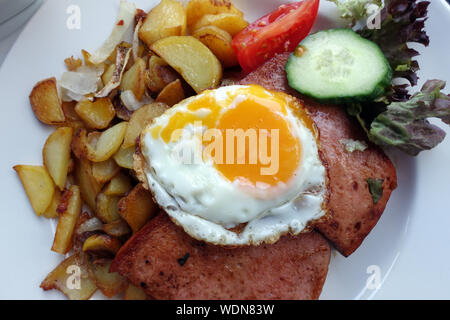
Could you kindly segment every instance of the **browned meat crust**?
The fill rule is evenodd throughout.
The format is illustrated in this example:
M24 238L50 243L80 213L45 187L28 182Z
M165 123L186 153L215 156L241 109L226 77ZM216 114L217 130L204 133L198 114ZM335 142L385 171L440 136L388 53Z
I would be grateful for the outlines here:
M202 243L191 238L180 228L174 225L165 214L160 214L129 240L118 253L112 265L112 270L126 276L134 285L142 287L147 294L157 299L317 299L321 292L327 274L330 255L330 245L320 234L313 232L302 234L297 237L286 236L273 245L263 245L256 247L246 247L235 249L227 249Z
M316 229L329 239L344 256L348 256L356 250L378 221L384 210L391 193L397 186L397 180L395 168L389 159L382 150L368 141L367 137L357 122L350 118L341 107L319 104L298 94L288 86L284 68L289 54L282 54L273 58L264 65L241 80L239 84L258 84L268 89L285 92L297 97L303 102L319 130L320 150L322 160L328 169L330 197L327 216L315 225ZM366 182L368 178L384 179L383 185L384 191L381 199L375 206ZM340 139L350 139L368 142L369 148L363 152L358 151L351 153L347 152Z

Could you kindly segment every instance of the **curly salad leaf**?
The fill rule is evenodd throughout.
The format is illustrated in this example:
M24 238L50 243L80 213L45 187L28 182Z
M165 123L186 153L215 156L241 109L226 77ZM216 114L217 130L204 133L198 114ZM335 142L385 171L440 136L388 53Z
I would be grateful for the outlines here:
M369 16L369 12L371 7L375 6L382 9L383 4L383 0L329 0L327 1L334 2L340 11L342 18L349 21L352 27L360 20L365 17Z
M370 139L380 145L396 147L405 152L411 155L416 155L425 150L430 150L442 142L445 137L445 132L438 127L430 123L427 118L439 118L445 123L450 125L450 95L446 95L440 92L445 88L445 82L440 80L431 80L426 82L421 91L413 95L410 100L403 102L394 102L388 106L386 111L382 113L372 122L369 134Z

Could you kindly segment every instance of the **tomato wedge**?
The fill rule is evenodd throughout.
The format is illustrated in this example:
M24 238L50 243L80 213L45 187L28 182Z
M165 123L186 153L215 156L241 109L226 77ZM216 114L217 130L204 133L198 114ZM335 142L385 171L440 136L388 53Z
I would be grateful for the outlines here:
M235 36L232 44L242 68L247 72L251 72L278 53L289 51L293 51L296 47L309 33L316 19L320 0L304 0L299 2L284 4L271 13L259 19Z

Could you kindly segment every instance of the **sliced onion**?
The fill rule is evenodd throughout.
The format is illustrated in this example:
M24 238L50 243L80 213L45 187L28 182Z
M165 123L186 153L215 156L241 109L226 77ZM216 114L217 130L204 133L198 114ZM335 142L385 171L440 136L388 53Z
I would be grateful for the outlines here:
M100 78L104 71L103 66L94 67L90 66L80 66L76 71L72 71L64 72L59 82L58 83L60 87L63 101L79 101L83 99L85 95L97 92L98 86L98 82Z
M123 73L130 57L130 53L132 49L121 45L120 44L117 48L116 63L116 67L114 71L111 80L94 96L97 98L101 98L106 97L116 88L120 85Z
M139 37L139 31L143 23L143 21L141 18L138 22L134 31L133 42L132 44L133 56L135 62L138 58L139 46L140 42Z
M136 7L134 3L126 2L128 1L121 0L120 5L119 13L114 27L109 37L99 49L98 49L91 55L90 60L93 64L99 64L105 61L120 43L125 40L125 37L129 38L128 34L131 27L132 29L136 12Z
M154 100L150 97L146 95L143 97L141 101L138 101L134 94L131 90L127 90L127 91L122 92L120 97L122 102L127 109L131 111L135 111L147 104L154 102Z
M90 232L100 230L102 229L103 224L98 218L94 217L90 219L81 224L77 230L77 233L80 234L87 232Z

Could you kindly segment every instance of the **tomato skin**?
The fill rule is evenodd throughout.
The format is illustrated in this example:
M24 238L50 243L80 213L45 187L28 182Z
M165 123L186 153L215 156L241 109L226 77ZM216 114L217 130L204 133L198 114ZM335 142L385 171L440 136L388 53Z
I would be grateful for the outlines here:
M320 0L304 0L299 2L291 3L280 6L279 8L254 22L234 37L232 45L237 55L240 64L244 71L248 72L252 71L277 54L289 51L293 51L296 47L309 33L314 23L317 16Z

